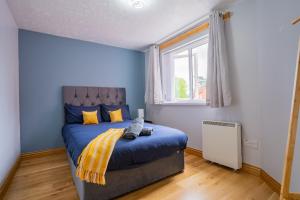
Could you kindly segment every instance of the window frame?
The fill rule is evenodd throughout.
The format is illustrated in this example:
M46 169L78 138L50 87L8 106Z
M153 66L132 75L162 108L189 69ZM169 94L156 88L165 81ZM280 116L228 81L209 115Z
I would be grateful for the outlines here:
M186 50L188 51L189 69L189 99L184 100L176 99L174 95L175 87L174 89L175 84L174 82L170 85L172 85L171 91L172 95L172 101L168 101L164 100L163 105L207 105L206 101L199 100L195 100L194 97L194 91L193 93L194 87L193 83L194 81L193 58L192 53L192 49L208 43L209 39L208 34L203 36L196 39L185 43L181 45L163 52L162 51L161 56L164 56L165 54L172 53L173 55L182 52ZM174 58L175 57L171 56L172 60L171 72L173 79L172 81L176 81L174 79Z

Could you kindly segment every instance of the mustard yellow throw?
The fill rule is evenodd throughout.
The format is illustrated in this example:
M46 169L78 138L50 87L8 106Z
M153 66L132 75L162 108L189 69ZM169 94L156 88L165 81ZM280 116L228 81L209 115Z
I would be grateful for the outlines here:
M107 167L109 161L115 145L118 140L123 134L125 128L112 128L101 134L91 141L85 148L81 154L78 159L78 166L76 172L76 174L80 179L85 181L102 185L105 185L105 175Z

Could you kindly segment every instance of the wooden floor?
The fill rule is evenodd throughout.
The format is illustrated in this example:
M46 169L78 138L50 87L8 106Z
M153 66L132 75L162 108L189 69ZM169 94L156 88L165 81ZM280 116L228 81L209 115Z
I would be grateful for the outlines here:
M190 154L185 154L185 161L186 164L184 172L156 183L137 191L131 193L119 198L121 200L132 200L136 199L151 200L205 200L236 200L277 200L278 196L259 178L241 171L237 173L229 169L207 162L200 158ZM75 187L73 184L66 155L60 154L40 158L36 158L28 160L23 160L4 199L9 200L60 200L64 199L71 200L78 200L78 198Z

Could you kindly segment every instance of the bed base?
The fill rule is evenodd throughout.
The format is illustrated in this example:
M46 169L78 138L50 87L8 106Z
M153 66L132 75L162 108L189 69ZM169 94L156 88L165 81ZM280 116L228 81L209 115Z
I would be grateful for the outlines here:
M99 186L99 185L82 181L75 175L76 168L73 163L69 155L68 156L69 161L72 175L80 200L105 200L112 199L130 192L139 189L157 181L167 177L178 173L184 170L184 151L178 151L172 155L149 163L144 164L134 168L121 170L108 171L106 174L106 186Z

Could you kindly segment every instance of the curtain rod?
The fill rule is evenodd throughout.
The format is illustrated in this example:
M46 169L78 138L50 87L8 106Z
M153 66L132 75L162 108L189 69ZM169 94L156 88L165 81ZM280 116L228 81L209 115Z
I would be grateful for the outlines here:
M210 14L207 14L201 17L189 24L168 35L157 41L155 44L160 44L168 40L185 31L188 30L193 27L199 24L208 19L209 15Z
M173 38L181 33L182 33L190 29L199 24L200 24L206 20L208 20L209 16L209 14L207 14L197 19L191 23L187 25L186 25L174 32L162 38L153 44L157 44L158 45L164 42L169 40L169 39ZM147 48L142 51L144 52L148 52L148 46Z
M174 38L180 34L185 32L203 23L204 23L205 20L208 20L209 16L209 12L208 14L204 15L201 17L197 19L191 23L185 26L170 34L166 36L154 43L155 44L159 45L169 40ZM148 46L147 48L142 51L144 52L148 52ZM225 14L229 14L228 16L230 17L230 12L224 12Z
M209 21L205 22L202 21L202 23L199 23L199 25L193 27L187 30L182 32L183 33L178 34L174 37L171 38L159 44L160 50L167 48L170 46L171 46L186 39L186 38L191 37L191 36L202 32L208 29L209 25ZM228 11L226 12L224 12L222 16L224 20L228 20L231 17L232 13Z

